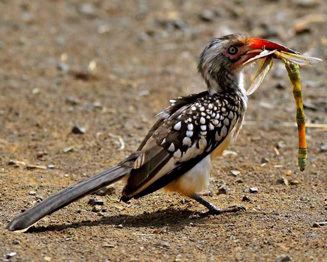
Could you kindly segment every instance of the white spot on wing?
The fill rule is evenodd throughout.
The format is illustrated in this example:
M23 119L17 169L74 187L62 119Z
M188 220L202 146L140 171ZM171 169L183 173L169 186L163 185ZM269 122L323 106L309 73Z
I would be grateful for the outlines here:
M219 121L215 119L211 121L213 122L212 123L216 126L218 125Z
M203 124L205 124L206 121L204 117L201 117L200 119L200 123Z
M161 145L164 145L166 142L166 138L164 138L161 143Z
M215 134L215 139L216 141L220 141L220 137L221 138L218 132L218 130Z
M188 146L190 147L192 143L191 139L188 137L184 137L183 142L182 140L183 145Z
M174 125L174 129L177 131L179 131L181 128L181 122L180 121Z
M221 130L221 137L225 137L227 134L227 130L226 126L223 126Z
M175 145L172 143L171 143L168 149L168 151L173 152L175 151Z
M188 137L192 137L193 135L193 131L186 131L186 136Z
M175 152L173 155L174 157L179 158L181 157L182 153L180 149L179 149L176 151Z
M229 119L227 118L225 118L223 122L224 124L224 125L228 126L229 124Z

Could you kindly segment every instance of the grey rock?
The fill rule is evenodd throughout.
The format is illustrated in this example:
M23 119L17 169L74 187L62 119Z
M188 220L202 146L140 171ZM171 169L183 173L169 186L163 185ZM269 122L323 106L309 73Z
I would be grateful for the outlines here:
M76 125L72 128L71 133L76 134L85 134L86 130L86 129L85 127L81 127L81 126Z
M279 184L288 186L289 184L289 182L285 177L281 177L277 179L276 183Z
M277 257L275 261L276 262L287 262L292 261L292 258L290 256L286 255L281 255Z
M88 204L92 206L100 205L104 205L104 201L100 199L95 198L91 198L90 200L89 198Z
M207 9L203 10L199 15L200 20L202 20L204 22L212 22L215 18L217 15L217 13L215 11Z
M231 190L224 184L222 185L218 188L218 194L226 194Z
M17 255L17 253L15 252L10 252L6 254L5 257L6 259L10 259Z
M249 187L249 192L252 193L258 193L258 188L256 187L251 187L250 189Z
M230 173L231 176L238 177L236 176L240 175L240 171L236 170L231 170Z
M251 202L251 200L248 196L244 195L242 198L242 201L247 202Z

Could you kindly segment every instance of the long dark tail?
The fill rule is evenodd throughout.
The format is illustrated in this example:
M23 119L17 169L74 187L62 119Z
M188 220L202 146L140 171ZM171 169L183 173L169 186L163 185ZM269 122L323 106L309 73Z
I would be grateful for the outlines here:
M91 193L103 187L111 184L119 180L126 175L130 173L132 167L131 166L134 161L133 160L137 157L133 154L123 162L116 166L102 172L96 175L78 183L59 192L53 195L17 216L8 224L7 228L11 231L26 229L45 216L50 214L81 198L86 195Z

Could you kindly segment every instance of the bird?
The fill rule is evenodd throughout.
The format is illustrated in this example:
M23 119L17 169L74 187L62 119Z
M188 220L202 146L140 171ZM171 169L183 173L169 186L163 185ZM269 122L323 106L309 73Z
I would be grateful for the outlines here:
M228 207L224 209L217 207L204 198L200 193L208 190L212 161L224 151L236 138L242 126L248 102L246 91L244 86L243 69L246 62L265 51L274 50L294 52L284 46L261 38L251 37L240 34L232 34L214 38L204 47L198 62L198 70L205 82L207 90L202 92L185 96L170 100L170 105L158 114L158 118L137 149L126 158L113 167L63 190L51 196L15 217L7 226L8 230L13 231L27 229L42 218L95 191L124 178L125 183L120 200L125 202L142 197L163 188L168 191L175 192L192 199L206 207L210 214L217 214L241 211L242 207Z

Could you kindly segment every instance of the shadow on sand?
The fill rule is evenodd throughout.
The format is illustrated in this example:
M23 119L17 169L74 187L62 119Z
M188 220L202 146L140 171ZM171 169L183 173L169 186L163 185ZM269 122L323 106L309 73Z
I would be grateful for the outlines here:
M36 233L52 231L60 231L72 228L89 227L105 225L111 225L119 227L121 224L125 227L154 227L158 228L168 226L175 231L181 230L185 225L189 225L190 223L197 224L203 223L211 214L207 212L208 213L203 213L186 210L182 210L170 208L150 213L146 212L138 215L119 215L102 217L101 219L93 221L88 220L79 222L75 222L68 224L62 224L36 227L34 226L28 229L26 232L31 233ZM232 214L228 214L228 216L233 216L241 214L239 212ZM226 217L226 214L221 215Z

